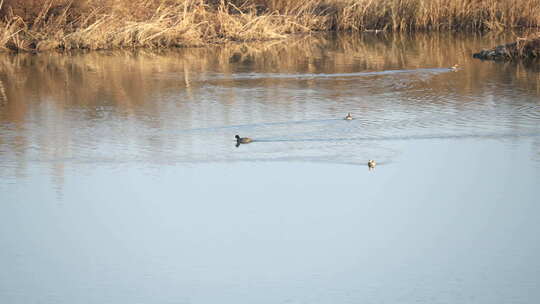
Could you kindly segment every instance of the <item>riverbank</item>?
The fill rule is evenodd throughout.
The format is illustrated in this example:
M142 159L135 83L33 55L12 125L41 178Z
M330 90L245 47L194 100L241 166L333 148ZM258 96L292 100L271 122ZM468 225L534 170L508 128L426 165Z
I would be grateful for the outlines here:
M509 60L522 58L527 59L540 58L540 33L528 37L522 38L518 38L516 42L500 45L491 49L481 51L472 55L474 56L472 57L484 60Z
M430 1L416 0L383 0L379 1L357 0L311 0L300 2L289 0L137 0L133 1L117 0L62 0L32 1L0 0L2 20L0 24L0 49L7 51L33 51L83 49L156 48L198 46L236 41L259 41L285 38L289 35L319 31L360 31L373 30L396 31L428 30L432 31L451 30L468 30L472 31L497 30L519 27L540 27L540 0L495 1L441 0Z

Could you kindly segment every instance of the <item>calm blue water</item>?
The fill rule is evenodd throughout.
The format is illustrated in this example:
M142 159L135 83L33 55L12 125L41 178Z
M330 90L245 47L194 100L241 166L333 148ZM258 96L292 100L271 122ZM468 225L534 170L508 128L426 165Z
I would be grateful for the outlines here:
M471 52L503 41L501 37L415 36L317 37L264 46L241 45L209 49L190 49L164 53L126 52L1 56L0 72L0 162L0 303L473 303L534 303L540 301L540 203L540 75L537 67L520 63L480 62L469 57ZM255 142L235 147L235 134L252 137ZM464 68L454 73L447 68L456 62ZM374 171L367 168L369 158L378 161ZM356 118L351 121L342 120L348 111Z

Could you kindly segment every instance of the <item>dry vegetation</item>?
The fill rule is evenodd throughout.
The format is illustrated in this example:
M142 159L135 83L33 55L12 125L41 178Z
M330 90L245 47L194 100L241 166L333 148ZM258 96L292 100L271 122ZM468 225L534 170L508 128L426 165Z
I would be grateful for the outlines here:
M516 43L517 57L526 58L540 58L540 32L530 37L518 39Z
M51 49L106 49L144 47L153 48L176 46L194 46L231 41L267 40L281 38L294 33L308 33L313 31L382 29L391 31L466 29L471 30L500 30L513 27L538 27L540 23L540 0L307 0L303 1L289 0L47 0L0 0L0 48L6 50L29 51L39 51Z

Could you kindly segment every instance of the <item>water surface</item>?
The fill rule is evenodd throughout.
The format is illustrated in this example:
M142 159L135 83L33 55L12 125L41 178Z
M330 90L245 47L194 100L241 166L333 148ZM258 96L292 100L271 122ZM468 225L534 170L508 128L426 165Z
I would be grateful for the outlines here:
M483 62L471 58L472 52L511 40L511 36L414 35L368 34L300 37L288 41L157 52L131 51L1 56L0 62L0 301L8 303L530 303L540 301L540 238L536 232L540 230L540 73L539 64ZM255 138L253 143L235 147L234 134ZM368 171L367 160L376 159L377 169ZM348 111L356 118L351 121L342 120ZM455 72L447 68L457 63L463 68Z

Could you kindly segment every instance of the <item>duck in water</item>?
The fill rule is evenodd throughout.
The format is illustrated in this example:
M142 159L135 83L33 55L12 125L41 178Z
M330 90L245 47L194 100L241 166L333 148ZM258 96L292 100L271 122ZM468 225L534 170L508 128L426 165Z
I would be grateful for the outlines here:
M453 71L458 71L459 69L460 68L458 64L453 65L452 67L448 68Z
M368 164L368 167L370 171L374 169L376 165L376 162L373 160L369 160L367 164Z
M245 137L240 137L239 135L235 135L235 137L237 141L236 147L237 147L241 144L245 144L250 143L253 141L251 138Z
M344 119L347 120L352 120L353 118L350 112L349 112Z

